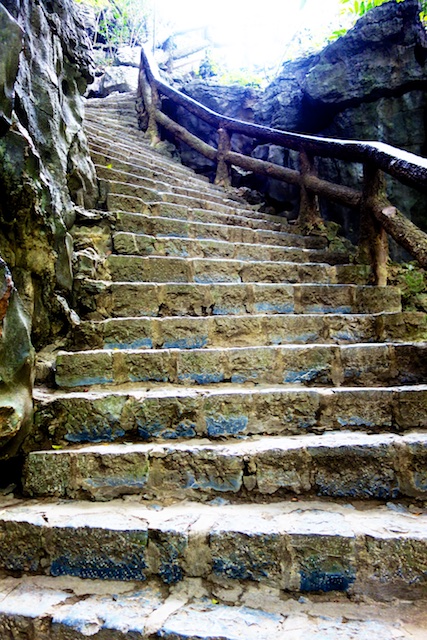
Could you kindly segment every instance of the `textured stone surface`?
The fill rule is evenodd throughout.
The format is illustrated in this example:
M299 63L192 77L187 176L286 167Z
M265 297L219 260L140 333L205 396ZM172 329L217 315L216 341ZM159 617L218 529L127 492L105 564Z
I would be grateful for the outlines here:
M390 603L351 602L337 595L331 604L315 596L305 597L299 601L291 597L281 598L277 589L255 585L234 592L231 588L220 589L208 586L196 578L162 589L154 582L142 586L137 583L127 583L119 589L117 584L84 581L74 578L59 579L34 577L25 579L5 578L0 583L1 596L0 629L4 638L18 639L32 637L42 637L48 640L78 640L93 636L106 640L149 637L154 634L172 640L222 638L229 640L284 637L347 640L363 640L377 635L392 640L422 640L425 635L425 601L397 601Z
M36 419L40 435L56 444L110 442L126 437L141 440L190 438L196 436L214 438L244 436L261 434L282 435L296 435L312 431L321 432L341 429L364 430L375 432L390 430L396 432L425 427L427 423L425 408L427 393L425 386L415 387L309 389L280 387L231 387L218 385L218 387L196 388L135 389L117 388L101 391L77 391L70 393L58 393L52 396L45 392L36 392Z
M425 541L422 537L425 526L425 512L416 515L403 508L398 512L386 507L358 508L348 504L312 502L281 502L270 505L207 505L188 503L164 506L155 503L144 505L117 500L106 505L84 503L28 502L17 505L3 501L0 513L1 548L0 565L6 572L23 571L44 575L88 578L107 581L104 588L108 593L109 581L122 582L144 581L156 576L166 585L177 584L189 578L202 578L226 589L234 582L243 592L252 582L290 591L316 592L345 591L352 594L405 597L425 594L427 554ZM118 591L132 589L118 584ZM399 546L403 555L395 553Z
M0 253L10 266L15 283L30 317L34 341L39 348L61 330L65 320L54 293L55 289L70 290L72 284L70 235L66 232L73 222L75 204L91 206L97 199L97 188L93 164L89 158L86 138L82 129L82 109L81 94L89 78L91 61L88 41L77 9L66 0L51 3L24 2L13 6L13 15L23 29L23 49L14 86L15 97L14 126L0 141L1 184L0 223L3 231L0 240Z
M347 345L315 344L300 345L296 344L255 347L211 348L180 349L176 347L165 349L104 349L58 353L56 368L56 383L63 387L76 387L94 384L121 384L129 382L168 382L189 385L228 382L239 383L296 384L312 386L381 386L385 384L423 384L426 373L426 343L386 343L360 344L356 343Z
M227 444L198 441L157 444L111 445L30 453L26 465L24 484L26 494L75 498L80 496L101 501L131 493L137 493L149 499L194 497L203 501L219 495L239 495L252 501L274 494L281 495L309 493L332 497L392 499L402 495L426 499L425 466L425 434L416 432L405 435L370 435L343 431L326 433L321 436L264 437L259 440L231 441Z
M22 47L23 33L21 28L17 22L3 4L0 7L0 32L4 49L0 66L0 135L2 135L10 128L14 96L14 85L18 71L19 61L19 57Z

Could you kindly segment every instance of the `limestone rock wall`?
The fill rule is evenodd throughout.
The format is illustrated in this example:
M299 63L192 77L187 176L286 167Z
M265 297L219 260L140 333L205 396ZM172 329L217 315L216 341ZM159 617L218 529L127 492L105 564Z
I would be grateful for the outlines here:
M33 373L33 343L37 349L56 339L66 327L66 300L72 284L72 245L69 230L74 222L76 205L93 206L97 199L96 176L82 128L83 103L81 96L91 78L91 52L83 24L72 0L4 0L0 5L0 40L2 47L0 66L0 263L0 306L4 306L0 318L0 448L10 454L16 450L31 422L31 389Z
M341 138L379 140L421 155L426 153L427 77L427 51L426 34L418 18L420 8L417 0L406 0L400 3L390 2L371 10L344 36L310 59L285 64L278 78L268 87L255 115L260 123L279 128ZM426 197L390 180L389 197L416 223L427 229ZM361 167L323 159L319 164L319 172L328 179L354 186L360 184ZM350 234L358 223L336 207L335 212Z

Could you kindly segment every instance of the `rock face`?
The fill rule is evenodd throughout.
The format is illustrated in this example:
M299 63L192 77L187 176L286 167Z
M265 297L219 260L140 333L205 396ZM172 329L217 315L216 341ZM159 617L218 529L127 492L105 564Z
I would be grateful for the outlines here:
M343 37L328 46L318 55L306 60L285 64L279 77L268 87L256 113L257 120L263 124L283 129L295 130L342 138L379 140L421 155L425 153L425 128L427 73L425 65L427 54L426 35L418 18L419 6L415 0L406 0L401 3L390 2L370 11ZM418 224L426 228L427 220L424 213L426 201L422 195L397 183L390 181L388 190L390 199ZM360 184L361 170L357 165L350 166L339 162L323 160L319 164L319 171L328 179L353 186ZM335 208L335 215L350 235L357 225L346 213Z
M198 80L194 80L178 86L178 89L215 111L237 119L253 122L255 118L255 108L261 96L261 91L250 86L246 87L238 85L226 86ZM165 108L170 110L171 116L191 131L213 146L217 146L217 131L208 124L204 123L181 107L176 108L169 103ZM179 148L182 161L194 168L197 172L206 175L213 180L215 173L215 168L213 163L199 154L198 154L182 142ZM241 153L250 154L253 148L253 140L241 135L234 135L232 141L233 150Z
M0 254L2 258L0 287L10 291L2 318L0 407L4 407L0 421L0 445L20 439L28 422L31 407L32 349L29 335L37 348L53 340L63 328L65 321L63 307L57 299L57 291L66 296L72 285L72 242L68 232L74 221L76 205L93 206L97 199L97 187L94 169L87 150L86 139L82 129L82 94L91 78L90 46L74 3L68 0L39 2L6 0L0 7L0 40L7 45L8 54L2 61L0 69L0 163Z

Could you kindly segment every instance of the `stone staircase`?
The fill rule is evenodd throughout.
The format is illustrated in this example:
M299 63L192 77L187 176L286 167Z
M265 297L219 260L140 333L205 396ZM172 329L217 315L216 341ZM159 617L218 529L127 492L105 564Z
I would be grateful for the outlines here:
M187 639L373 639L427 638L424 595L427 587L427 384L426 318L423 314L402 312L397 288L369 286L369 269L347 263L348 256L330 250L324 238L297 236L284 220L257 211L149 148L137 128L132 95L88 102L86 128L105 198L105 211L83 212L75 228L76 303L82 318L67 349L56 356L55 387L36 389L37 448L27 456L23 479L24 497L4 496L0 503L0 639L148 638Z

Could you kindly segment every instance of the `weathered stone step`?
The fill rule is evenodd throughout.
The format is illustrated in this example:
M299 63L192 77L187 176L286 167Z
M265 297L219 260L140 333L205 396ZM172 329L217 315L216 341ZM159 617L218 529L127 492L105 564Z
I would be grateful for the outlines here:
M176 236L165 236L141 234L126 232L118 232L113 235L113 245L115 253L125 255L185 257L214 258L241 260L254 260L298 262L326 262L330 264L348 263L348 253L314 249L306 249L302 247L285 247L276 245L227 242L222 240L202 239L189 239Z
M146 208L150 211L146 214L121 212L117 212L116 230L121 231L156 236L166 236L170 237L219 240L233 243L258 244L270 244L281 246L317 249L325 248L327 243L325 238L317 236L303 236L288 232L287 226L283 226L284 231L273 231L260 228L252 228L257 224L248 219L228 216L232 224L227 224L227 218L220 214L214 217L220 218L220 222L204 222L203 219L213 219L213 215L200 210L191 210L186 212L186 219L175 219L177 209L164 203L162 206L153 205ZM238 224L240 220L244 225Z
M265 284L232 284L228 283L208 284L182 284L112 283L86 279L77 282L79 303L90 313L95 313L98 320L103 317L174 316L215 316L257 314L261 313L278 314L296 313L327 314L401 312L400 291L397 287L381 287L358 285Z
M139 129L137 115L135 109L133 112L123 108L120 114L93 114L86 111L84 122L84 126L86 133L90 139L98 137L103 138L112 139L112 135L120 136L120 140L123 144L124 141L135 144L140 144L145 142L144 137L144 132Z
M255 502L301 495L353 499L377 499L386 500L407 497L423 500L427 499L427 488L424 472L427 454L427 432L414 432L403 435L338 431L315 435L278 437L272 436L225 442L208 442L194 439L188 442L131 444L107 444L31 452L26 459L23 480L24 493L30 496L98 500L104 501L128 494L137 494L147 500L197 500L205 502L221 496L230 500ZM252 514L252 523L258 520Z
M128 105L124 104L113 110L106 109L100 110L85 109L84 126L88 125L95 130L99 131L100 134L105 133L111 136L111 130L128 134L135 136L135 129L141 137L145 133L138 128L138 115L136 109L136 105Z
M194 171L178 162L159 154L153 153L150 149L143 145L135 145L121 144L116 140L111 140L99 137L92 140L88 140L90 150L96 154L94 158L97 162L99 158L111 157L113 166L115 159L119 161L126 160L149 169L151 168L163 172L163 181L165 178L165 174L183 179L188 178L206 183L208 183L208 179L203 181L202 177L197 175Z
M109 154L101 147L94 149L92 146L91 156L95 164L105 166L107 169L110 165L114 169L131 173L139 177L161 182L165 182L166 173L165 169L160 168L156 169L153 165L147 165L139 156L131 161L117 158ZM185 184L195 190L199 189L204 190L208 188L215 193L219 190L215 186L210 184L208 179L188 171L185 180ZM176 173L167 171L167 184L182 187L183 183L182 177L176 175ZM178 162L174 164L178 167Z
M180 209L184 207L191 209L202 209L207 211L248 218L275 223L288 228L288 222L282 217L258 212L250 209L246 209L241 205L230 200L218 198L215 194L212 199L205 193L189 195L179 194L169 190L162 192L160 187L152 188L109 180L108 208L128 211L145 212L138 201L145 203L158 202L179 205Z
M118 157L112 150L107 150L101 146L91 146L91 156L94 163L121 170L131 172L143 178L147 178L156 181L157 179L164 183L166 178L169 185L182 186L184 182L188 187L197 190L199 187L202 191L211 188L215 193L217 191L215 187L209 183L209 180L192 172L176 162L168 166L160 165L153 160L151 162L146 158L142 158L140 154L136 154L130 159L124 158L122 154ZM182 168L181 172L176 168Z
M36 388L34 394L36 403L35 418L43 449L52 445L63 446L69 443L95 443L127 440L140 441L203 438L216 439L265 435L300 435L304 433L321 433L337 430L363 430L371 433L400 432L416 429L427 429L427 386L386 387L294 388L279 385L250 387L219 384L202 387L131 385L99 389L89 389L67 392Z
M133 196L108 193L106 201L108 211L143 214L171 218L178 220L193 222L215 223L223 225L231 225L278 232L288 232L289 228L286 221L282 222L280 218L273 216L264 216L255 212L249 212L254 215L246 215L243 210L219 206L214 203L201 204L193 207L182 204L160 200L161 195L153 200L146 200ZM192 201L195 206L197 201Z
M268 314L237 316L183 317L166 317L162 318L144 317L113 318L101 321L85 321L75 328L73 344L76 349L102 349L169 348L190 349L208 347L244 347L285 344L332 343L341 344L410 341L425 340L427 336L427 317L425 313L408 312L392 314L284 314Z
M153 189L158 189L163 192L170 191L179 194L191 196L200 196L202 194L213 201L224 202L231 202L234 207L247 209L249 205L233 199L231 194L218 189L214 187L210 184L198 181L197 186L174 184L160 179L156 180L151 179L138 174L119 169L109 168L108 166L96 164L95 166L98 177L108 180L114 180L118 182L130 183Z
M76 352L58 352L56 364L56 384L61 387L76 387L97 384L122 384L130 382L151 382L183 384L183 385L220 383L225 382L265 384L291 384L313 386L376 386L408 384L423 384L427 374L427 343L381 343L377 344L336 345L298 345L251 347L212 348L187 350L171 349L158 350L152 349L92 350Z
M244 260L236 260L205 258L188 258L112 255L108 256L104 265L114 282L187 283L277 283L308 283L341 284L352 283L365 284L369 278L369 269L363 265L330 265L326 263L304 263Z
M423 640L425 636L425 617L426 601L418 598L418 590L403 589L406 597L401 601L394 597L392 602L353 602L346 594L332 593L330 600L324 595L307 594L303 597L286 595L286 600L280 591L256 582L240 584L235 589L224 581L223 585L209 584L197 578L190 578L178 583L160 586L155 579L144 583L134 582L119 583L94 580L90 581L68 576L62 577L31 576L22 578L7 577L0 580L0 633L3 640L30 638L42 640L83 640L89 636L105 640L128 640L159 637L169 640L243 640L299 640L304 637L313 640L371 640L375 637L390 640ZM390 568L390 557L386 566L398 587L389 590L382 584L380 568L375 569L371 563L371 578L363 593L378 592L383 599L400 591L407 578L399 579L396 567ZM322 575L326 573L333 561L326 562L326 550ZM394 546L390 539L384 546L388 550ZM368 540L373 550L380 545ZM333 576L328 574L326 582L333 583ZM301 563L308 552L301 552Z

